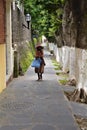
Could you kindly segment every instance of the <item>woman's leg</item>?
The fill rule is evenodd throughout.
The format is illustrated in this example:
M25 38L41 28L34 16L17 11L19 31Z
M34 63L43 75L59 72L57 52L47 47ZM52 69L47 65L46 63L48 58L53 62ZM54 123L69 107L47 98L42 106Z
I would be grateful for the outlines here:
M44 65L42 63L39 69L38 67L38 74L37 72L38 76L38 80L42 80L42 74L44 69Z
M38 71L37 75L38 73L38 80L40 80L40 73Z
M40 73L40 79L42 79L42 73Z

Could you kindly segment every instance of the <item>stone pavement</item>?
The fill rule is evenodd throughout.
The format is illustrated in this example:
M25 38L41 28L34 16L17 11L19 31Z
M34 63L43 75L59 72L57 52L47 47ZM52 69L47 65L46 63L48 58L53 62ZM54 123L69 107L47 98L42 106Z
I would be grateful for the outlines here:
M73 112L73 114L77 116L82 118L87 119L87 104L80 103L74 102L70 102L71 108Z
M49 53L47 52L45 52L45 59L46 63L45 72L43 75L43 81L36 81L37 77L37 76L34 72L34 68L32 68L30 67L24 76L18 78L13 80L9 85L0 95L0 130L79 130L78 126L75 121L71 108L71 107L66 98L64 95L64 93L60 86L58 85L57 78L54 68L51 62Z

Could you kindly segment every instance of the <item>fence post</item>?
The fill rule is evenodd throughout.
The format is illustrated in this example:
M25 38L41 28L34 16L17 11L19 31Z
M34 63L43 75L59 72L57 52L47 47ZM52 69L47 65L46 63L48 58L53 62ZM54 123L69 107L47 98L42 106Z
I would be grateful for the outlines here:
M14 76L15 78L18 77L19 73L19 67L18 58L18 54L17 50L15 51L14 52Z

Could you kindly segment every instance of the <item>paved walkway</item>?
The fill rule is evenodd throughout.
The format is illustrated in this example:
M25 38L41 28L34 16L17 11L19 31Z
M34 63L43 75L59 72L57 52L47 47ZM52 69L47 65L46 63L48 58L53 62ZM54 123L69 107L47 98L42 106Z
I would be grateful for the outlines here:
M45 72L43 76L43 81L36 81L37 77L37 76L34 72L33 68L30 67L24 76L18 78L13 80L9 85L0 95L0 130L79 130L72 113L71 108L67 100L64 95L63 91L59 85L58 86L57 77L53 68L54 68L51 62L50 57L48 52L46 52L45 55L45 59L46 63Z
M77 102L69 101L69 105L71 106L71 111L72 109L73 115L79 116L78 117L80 118L87 119L87 104ZM65 87L62 86L63 91L68 92L73 92L76 88L77 87L71 86L63 86Z

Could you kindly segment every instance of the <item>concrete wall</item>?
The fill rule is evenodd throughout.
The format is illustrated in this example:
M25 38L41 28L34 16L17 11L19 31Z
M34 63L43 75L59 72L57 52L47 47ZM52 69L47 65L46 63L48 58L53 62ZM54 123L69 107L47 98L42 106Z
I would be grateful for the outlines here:
M4 0L0 0L0 93L6 86L6 63L5 50L5 45L6 47L5 40L5 1Z
M5 52L5 44L0 44L0 93L6 86L6 60L5 55L6 57Z
M12 27L11 14L11 1L9 0L7 1L6 2L6 79L7 83L9 79L10 79L13 74L13 58L14 60L13 55L12 41Z

